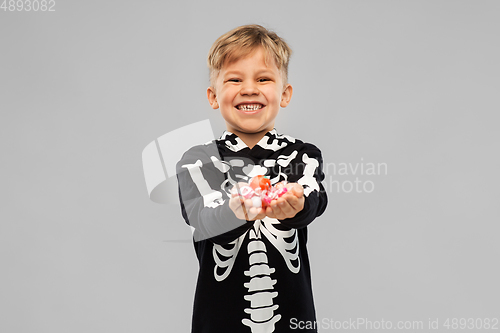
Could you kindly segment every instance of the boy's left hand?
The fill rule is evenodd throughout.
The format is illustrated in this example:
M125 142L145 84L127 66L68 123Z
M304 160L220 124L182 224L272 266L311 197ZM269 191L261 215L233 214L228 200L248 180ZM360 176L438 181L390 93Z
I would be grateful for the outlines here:
M282 219L295 217L294 216L303 209L305 199L303 193L304 193L303 188L300 184L294 183L288 183L286 186L288 190L284 195L276 200L271 201L270 206L266 208L266 215L271 218Z

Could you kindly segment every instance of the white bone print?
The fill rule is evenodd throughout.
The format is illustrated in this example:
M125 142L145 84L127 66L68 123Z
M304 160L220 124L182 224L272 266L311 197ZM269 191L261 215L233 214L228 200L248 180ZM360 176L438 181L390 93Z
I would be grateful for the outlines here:
M319 191L319 186L314 176L315 171L319 164L318 160L313 158L309 158L305 152L302 159L306 165L303 176L297 181L298 184L303 185L307 185L308 187L304 189L304 196L308 196L313 190Z
M225 279L230 273L234 264L237 255L241 246L241 244L246 234L246 233L241 236L232 242L227 245L232 245L232 248L228 250L218 244L214 244L213 249L213 257L216 264L214 268L214 275L215 279L219 282ZM223 272L220 276L218 273L218 268L222 268ZM219 255L228 259L222 261L219 257Z
M273 224L281 224L277 219L265 217L262 221L265 227L260 229L261 231L280 253L283 257L287 266L291 272L296 273L300 272L300 262L298 258L299 251L298 240L296 229L291 229L286 231L282 231L274 228ZM292 238L293 236L293 239L289 244L285 239ZM297 261L296 265L294 265L293 261ZM291 252L294 248L295 252Z
M246 318L242 319L242 323L250 328L253 333L269 333L274 332L276 322L281 319L281 315L273 313L280 306L273 304L273 299L279 294L273 290L277 280L271 279L270 274L274 273L275 269L268 266L265 244L261 241L260 224L260 220L257 220L254 225L249 231L249 236L248 251L250 263L250 269L244 272L245 275L250 277L250 281L244 284L250 294L245 296L244 299L250 302L250 307L245 309L245 313L250 314L250 319ZM258 257L251 257L259 253Z
M279 220L266 217L262 220L255 220L254 226L230 244L232 248L228 250L218 244L214 244L213 253L216 264L214 268L214 275L217 281L222 281L229 275L244 238L248 234L250 239L247 249L249 257L250 269L243 273L251 279L243 285L248 289L248 294L243 298L250 302L250 307L243 310L251 317L242 319L242 323L250 328L252 333L274 333L275 324L281 319L281 315L274 312L280 307L272 301L278 294L274 289L274 285L278 282L270 277L276 270L268 266L267 250L265 244L261 239L263 234L283 257L291 272L296 273L300 272L300 263L298 259L299 247L296 229L282 231L275 228L272 224L279 224ZM224 272L220 275L216 272L222 268ZM220 260L219 256L229 258L224 261ZM285 240L292 238L291 243Z
M182 165L182 168L186 168L188 171L199 192L202 196L204 201L204 206L213 208L223 204L222 194L219 192L211 189L210 186L204 177L201 171L202 164L201 160L197 160L194 164L190 164Z

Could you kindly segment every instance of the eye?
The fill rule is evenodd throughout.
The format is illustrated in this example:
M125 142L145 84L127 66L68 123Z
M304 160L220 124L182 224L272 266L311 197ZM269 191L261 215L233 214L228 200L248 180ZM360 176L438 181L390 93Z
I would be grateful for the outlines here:
M267 78L261 78L257 80L260 82L271 81Z
M236 78L231 78L233 79L229 79L228 82L239 82L240 80Z

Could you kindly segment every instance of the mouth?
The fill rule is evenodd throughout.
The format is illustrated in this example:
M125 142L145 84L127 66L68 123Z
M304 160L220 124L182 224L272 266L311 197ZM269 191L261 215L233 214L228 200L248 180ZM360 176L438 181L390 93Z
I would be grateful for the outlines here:
M237 110L246 114L252 114L260 112L261 109L265 107L265 105L258 103L243 103L235 106L235 107Z

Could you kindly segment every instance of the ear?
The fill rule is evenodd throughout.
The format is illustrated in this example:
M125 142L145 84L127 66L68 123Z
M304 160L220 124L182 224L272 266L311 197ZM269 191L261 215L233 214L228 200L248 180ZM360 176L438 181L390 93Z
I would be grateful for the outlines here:
M209 87L208 89L207 87L207 96L209 103L213 109L218 109L219 107L216 95L215 90L213 87Z
M293 93L293 89L291 85L289 84L287 84L282 94L281 99L280 106L284 108L285 107L289 104Z

